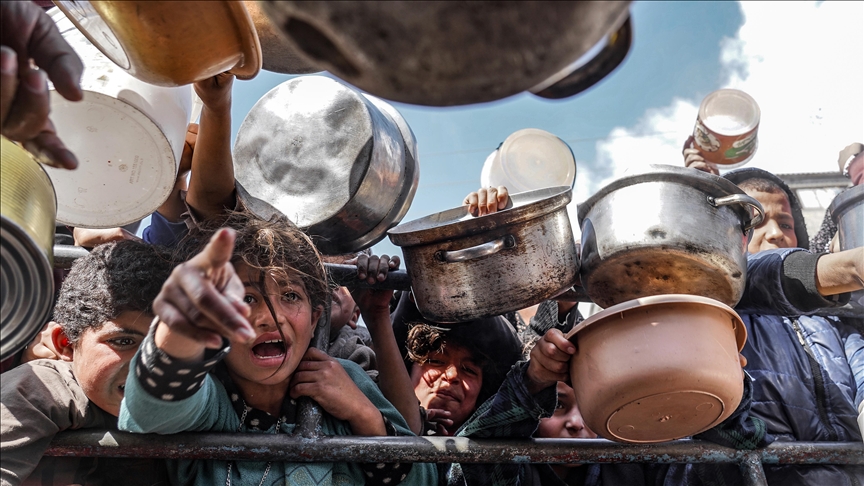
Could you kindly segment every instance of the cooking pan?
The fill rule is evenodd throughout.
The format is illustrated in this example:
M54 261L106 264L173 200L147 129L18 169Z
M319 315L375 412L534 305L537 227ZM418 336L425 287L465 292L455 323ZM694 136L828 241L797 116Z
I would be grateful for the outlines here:
M531 191L512 195L513 207L488 215L473 218L465 206L438 213L400 225L388 231L392 243L402 248L416 303L424 317L434 322L446 323L463 322L497 315L531 306L562 293L573 286L578 279L578 255L566 209L571 197L571 188L564 186Z
M324 254L344 254L368 247L381 240L389 228L398 224L410 205L418 183L419 168L404 138L395 119L377 107L384 101L372 101L352 88L330 78L321 76L302 76L282 83L259 100L249 113L239 129L234 147L235 176L238 182L238 194L250 210L266 219L278 210L309 234Z
M261 68L261 49L255 27L242 2L236 1L164 1L156 0L120 1L54 0L57 5L85 36L111 60L134 77L151 84L163 86L181 86L206 79L229 70L240 79L252 79Z
M262 8L298 52L317 65L362 89L385 99L416 104L438 106L460 105L497 100L535 87L570 65L622 23L628 14L629 2L511 2L497 1L437 2L391 1L341 2L265 1Z

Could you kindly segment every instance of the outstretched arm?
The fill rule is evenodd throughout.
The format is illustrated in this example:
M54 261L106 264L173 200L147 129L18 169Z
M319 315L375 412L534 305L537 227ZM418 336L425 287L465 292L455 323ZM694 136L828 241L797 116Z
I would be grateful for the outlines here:
M816 267L816 285L820 295L827 296L864 289L864 247L824 255L818 259Z
M195 211L196 216L204 220L215 218L223 214L226 209L233 209L235 205L233 161L230 142L231 124L231 92L234 78L232 74L223 73L195 84L195 89L203 104L196 145L192 158L191 176L186 202Z

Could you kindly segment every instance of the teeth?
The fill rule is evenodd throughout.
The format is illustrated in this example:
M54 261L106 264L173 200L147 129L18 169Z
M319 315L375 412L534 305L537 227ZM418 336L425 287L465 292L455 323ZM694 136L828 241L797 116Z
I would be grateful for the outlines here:
M276 339L274 340L270 340L262 342L265 344L270 343L280 343L284 342L280 339Z
M284 353L280 353L279 355L271 356L265 356L257 355L259 354L253 352L253 353L257 358L264 359L278 357L284 356Z

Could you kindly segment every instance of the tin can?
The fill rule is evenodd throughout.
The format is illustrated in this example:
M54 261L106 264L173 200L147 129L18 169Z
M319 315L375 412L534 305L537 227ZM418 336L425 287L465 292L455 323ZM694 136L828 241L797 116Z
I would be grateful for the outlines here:
M743 91L731 89L723 89L712 92L704 98L700 106L693 133L694 148L698 148L706 161L720 165L727 169L744 165L752 158L758 145L757 133L761 114L759 106L753 98Z

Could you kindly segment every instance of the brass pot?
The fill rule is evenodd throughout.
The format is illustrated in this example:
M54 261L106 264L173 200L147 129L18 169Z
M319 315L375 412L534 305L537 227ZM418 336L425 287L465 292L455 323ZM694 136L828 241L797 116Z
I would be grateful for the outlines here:
M243 3L238 1L115 1L55 0L55 3L95 46L120 67L142 81L161 86L182 86L206 79L223 72L229 71L241 79L251 79L260 71L262 64L261 46L252 20Z
M648 297L629 301L609 308L576 325L566 336L578 346L570 364L571 382L584 419L589 428L605 438L625 443L647 443L668 441L694 435L719 424L734 412L743 396L743 374L738 355L746 341L746 329L735 311L722 303L705 297L679 294Z
M25 150L3 137L0 141L0 217L0 331L0 360L6 359L28 344L44 325L52 309L53 299L52 252L57 204L54 189L45 171Z

